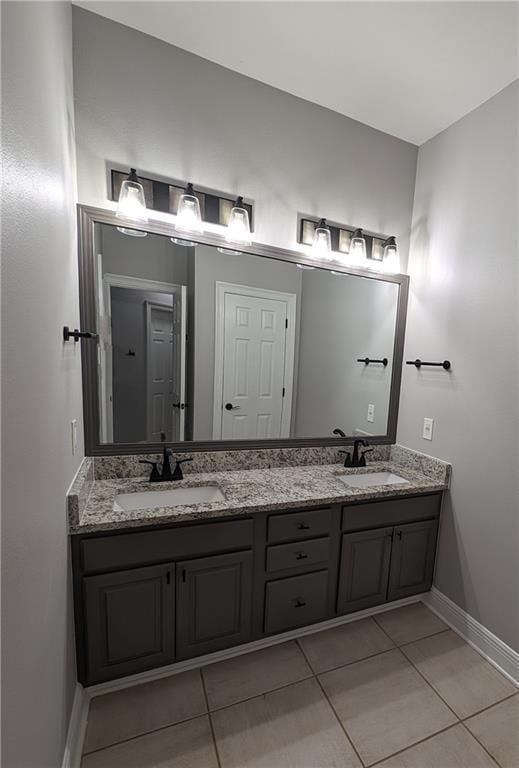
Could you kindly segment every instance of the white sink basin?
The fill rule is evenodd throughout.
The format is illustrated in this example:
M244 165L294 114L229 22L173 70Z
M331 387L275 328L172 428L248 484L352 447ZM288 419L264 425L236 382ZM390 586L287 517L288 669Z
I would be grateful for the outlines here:
M345 475L340 475L339 479L348 486L356 488L365 488L374 486L395 485L409 483L409 481L391 472L372 472L370 473L364 473Z
M113 505L113 511L120 512L161 507L173 507L215 502L225 500L225 496L218 486L200 486L196 487L180 488L157 491L150 491L121 494L116 495Z

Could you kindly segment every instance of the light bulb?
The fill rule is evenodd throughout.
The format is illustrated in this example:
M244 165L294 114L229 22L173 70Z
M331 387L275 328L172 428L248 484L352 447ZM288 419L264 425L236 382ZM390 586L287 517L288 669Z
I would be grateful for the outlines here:
M147 222L148 219L143 186L139 181L134 168L132 168L127 178L122 183L120 191L116 216L120 218L131 219L142 224ZM140 237L144 237L148 234L145 231L132 229L124 227L117 227L118 231L131 236Z
M313 251L312 255L316 258L327 259L328 261L331 257L331 234L329 229L326 224L326 220L324 218L319 220L314 232L313 245Z
M248 211L243 206L243 198L239 195L230 213L226 234L226 241L233 243L238 243L244 245L251 245L251 237Z
M363 265L366 258L366 242L361 229L356 229L353 234L350 242L349 259L350 262L355 265Z
M382 267L384 271L389 272L398 273L400 270L400 259L399 252L395 237L391 236L384 242L384 255Z

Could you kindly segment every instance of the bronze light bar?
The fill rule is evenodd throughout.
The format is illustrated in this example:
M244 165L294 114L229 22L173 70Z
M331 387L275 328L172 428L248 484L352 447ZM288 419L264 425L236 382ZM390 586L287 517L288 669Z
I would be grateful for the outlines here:
M184 193L188 182L178 181L161 181L139 175L138 180L143 186L147 209L176 215L180 196ZM208 223L227 226L231 210L235 204L238 195L227 196L199 190L195 184L194 195L199 199L202 221ZM110 169L111 182L110 199L118 202L122 183L128 178L128 170ZM249 215L250 228L253 232L253 207L251 203L242 202L242 206L246 209Z

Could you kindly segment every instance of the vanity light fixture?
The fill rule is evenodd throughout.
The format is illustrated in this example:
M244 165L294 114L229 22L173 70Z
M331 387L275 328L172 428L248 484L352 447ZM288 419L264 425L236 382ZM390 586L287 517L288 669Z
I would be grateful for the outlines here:
M144 194L144 189L137 176L135 168L131 168L129 174L126 179L122 182L118 201L118 205L116 213L117 217L134 220L140 224L145 224L148 220L147 212ZM141 230L133 229L125 227L117 227L117 230L124 234L136 237L145 237L148 232Z
M383 244L384 248L383 265L384 271L398 273L400 270L400 258L395 236L391 236L386 239Z
M230 212L225 237L230 244L243 246L247 245L251 245L251 235L249 218L249 214L243 203L243 196L238 196ZM234 255L241 255L242 251L238 250L219 247L218 250L223 253Z
M359 228L354 231L350 241L349 260L353 265L363 265L366 259L366 239L361 228Z
M331 233L329 227L327 226L325 218L321 218L315 228L313 239L313 257L330 260L331 256Z
M202 221L199 201L194 192L193 184L188 182L184 191L179 200L175 227L180 231L192 234L203 233L203 225ZM197 242L179 238L171 238L172 242L178 245L185 246L195 246Z

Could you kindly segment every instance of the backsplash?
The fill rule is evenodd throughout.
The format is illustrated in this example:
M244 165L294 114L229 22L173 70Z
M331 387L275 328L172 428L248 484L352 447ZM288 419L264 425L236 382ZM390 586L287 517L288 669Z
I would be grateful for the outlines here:
M187 454L193 457L193 461L183 466L183 471L187 478L191 473L253 469L262 469L289 466L298 466L337 463L343 460L344 455L340 453L341 447L316 447L215 451L194 451ZM149 468L140 464L140 460L161 460L161 455L145 454L141 455L130 455L94 457L95 480L121 478L140 477L149 473ZM366 456L369 461L389 460L390 455L390 445L378 445Z

